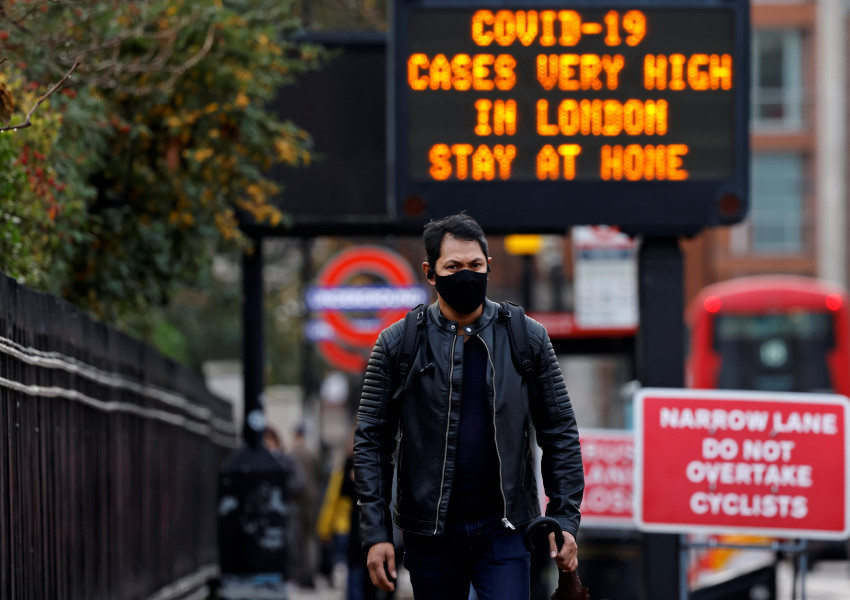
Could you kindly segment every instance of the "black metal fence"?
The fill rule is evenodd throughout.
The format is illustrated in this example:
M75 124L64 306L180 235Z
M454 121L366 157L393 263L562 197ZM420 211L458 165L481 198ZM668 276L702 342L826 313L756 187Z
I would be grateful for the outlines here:
M90 319L60 299L28 290L0 273L0 599L164 599L205 598L208 581L217 576L216 499L219 466L237 442L229 404L210 393L199 375L166 359L146 345Z

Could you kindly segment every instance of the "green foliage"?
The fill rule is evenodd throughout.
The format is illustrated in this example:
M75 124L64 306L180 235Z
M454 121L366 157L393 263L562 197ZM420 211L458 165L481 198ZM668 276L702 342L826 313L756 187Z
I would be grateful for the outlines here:
M172 334L171 339L158 338L157 345L172 356L177 357L185 364L198 368L208 361L216 360L239 359L241 355L241 289L238 282L234 284L220 281L213 281L204 290L184 288L177 293L172 303L162 311L161 322Z
M199 368L208 361L240 359L242 351L242 309L241 286L238 278L239 256L218 256L216 263L225 272L213 278L204 289L181 289L170 304L163 309L154 340L157 346L168 355L192 367ZM265 282L264 321L265 383L270 384L296 384L300 381L302 340L302 314L301 257L294 242L283 240L267 241L264 247L264 258L270 273Z
M265 108L269 100L298 74L319 65L324 53L318 48L292 41L301 28L289 2L274 0L98 0L84 3L61 0L6 0L0 13L0 73L6 82L16 105L9 126L25 124L26 113L65 76L64 89L36 108L31 127L0 133L0 201L0 235L5 249L0 254L0 269L37 287L59 293L106 321L147 336L152 333L157 308L166 305L180 285L208 285L210 263L216 251L246 249L251 245L238 228L237 216L278 225L286 219L269 201L281 191L263 173L276 162L296 166L310 163L310 135L292 123L284 122ZM30 170L37 149L43 180L33 182Z
M266 111L267 103L299 74L322 65L325 55L320 48L294 42L302 21L312 29L386 31L386 0L119 0L1 0L0 5L0 127L27 125L27 114L33 109L30 126L0 133L0 269L33 287L61 295L107 322L146 338L171 357L198 368L207 360L241 357L241 290L237 280L212 276L212 257L223 252L233 268L238 268L240 253L251 246L238 228L238 217L285 225L287 219L268 201L282 192L262 175L272 164L305 165L311 160L310 134ZM266 285L266 383L299 382L302 347L300 252L290 242L266 247L266 262L287 272Z
M84 145L80 139L66 148L60 148L57 142L62 125L62 115L45 104L46 110L33 116L33 127L0 133L0 214L0 240L3 250L0 254L0 269L28 285L55 292L59 289L55 284L67 274L67 262L70 248L88 238L85 232L86 208L85 186L80 186L74 169L69 167L68 156L83 151ZM25 103L35 103L35 87L24 88L19 71L9 67L6 73L0 73L0 84L6 85L7 72L13 75L6 88L12 96ZM55 104L62 107L62 97L56 97Z

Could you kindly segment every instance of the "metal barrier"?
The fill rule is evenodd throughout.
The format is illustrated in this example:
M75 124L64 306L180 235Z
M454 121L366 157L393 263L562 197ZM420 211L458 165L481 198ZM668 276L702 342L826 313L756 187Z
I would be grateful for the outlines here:
M216 502L219 467L238 442L229 404L209 392L199 374L167 360L151 348L88 317L58 298L28 290L0 273L0 599L151 599L204 598L208 581L217 576Z

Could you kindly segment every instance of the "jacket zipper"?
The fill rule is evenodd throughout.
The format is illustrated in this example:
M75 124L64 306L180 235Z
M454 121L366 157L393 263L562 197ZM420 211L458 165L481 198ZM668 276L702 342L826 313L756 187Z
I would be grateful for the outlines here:
M499 468L500 491L503 499L503 517L501 521L504 527L515 531L515 526L507 519L507 503L503 485L502 466L502 462L498 444L498 439L496 427L496 410L495 403L497 397L495 383L495 367L490 350L483 338L479 334L475 334L481 341L487 351L488 358L491 368L492 375L491 384L493 395L493 402L492 406L493 418L493 426L494 440Z
M399 480L401 480L402 473L403 445L403 431L399 431L398 448L398 463L397 467L398 475ZM399 506L401 505L402 495L401 491L403 486L398 485L397 490L397 497L396 501Z
M445 469L447 460L451 407L453 388L454 355L457 338L459 336L455 335L453 337L450 354L452 362L449 375L449 384L448 405L446 422L445 441L444 454L440 486L440 491L436 508L435 523L435 529L433 535L436 535L439 528L439 513L443 495L443 489L445 478Z

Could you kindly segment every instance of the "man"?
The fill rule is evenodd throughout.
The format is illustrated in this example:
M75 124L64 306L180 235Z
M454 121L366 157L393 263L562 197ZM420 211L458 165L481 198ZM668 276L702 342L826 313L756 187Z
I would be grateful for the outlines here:
M361 508L361 532L372 582L382 590L393 590L396 573L390 516L393 457L398 438L397 495L392 511L394 521L404 534L405 559L417 600L466 600L471 582L480 600L516 600L529 597L529 556L522 543L523 526L540 514L529 433L532 423L543 452L542 475L548 502L547 514L560 522L566 543L558 550L550 533L550 553L561 570L577 568L577 534L584 483L576 420L557 360L544 327L528 318L528 341L534 360L534 375L524 377L513 363L506 317L499 315L499 306L485 297L491 260L483 231L475 220L463 213L426 224L423 235L427 260L421 265L430 284L436 287L437 301L426 309L424 331L404 382L400 380L397 363L404 326L403 319L382 331L369 358L358 414L354 453L355 480Z

